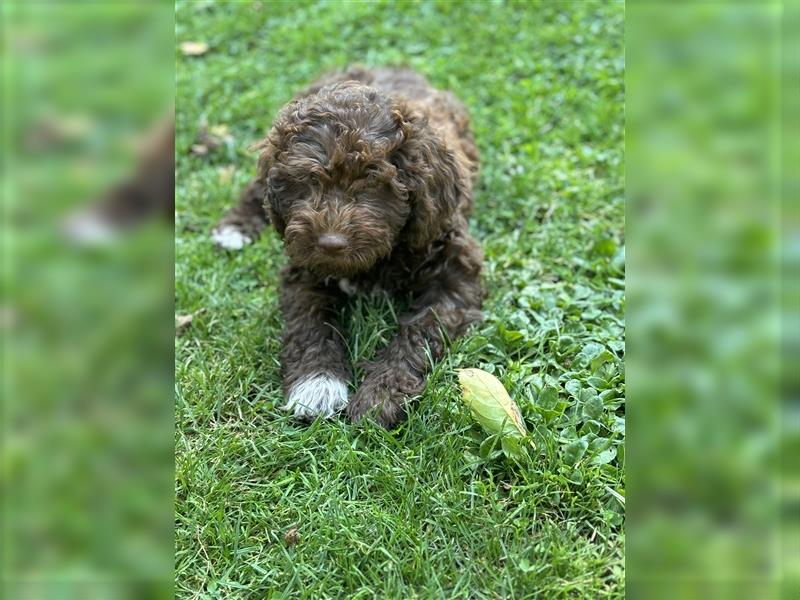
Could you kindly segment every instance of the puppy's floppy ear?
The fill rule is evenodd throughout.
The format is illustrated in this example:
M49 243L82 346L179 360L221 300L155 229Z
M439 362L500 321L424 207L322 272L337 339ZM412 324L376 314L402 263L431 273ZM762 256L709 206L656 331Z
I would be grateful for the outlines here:
M440 237L452 227L452 220L463 197L467 192L465 185L466 178L453 152L449 150L441 136L429 125L426 117L398 102L393 112L402 137L390 160L398 170L397 177L408 192L412 211L404 233L407 243L413 248L423 248Z
M276 129L272 129L264 140L253 145L252 149L260 150L258 161L258 180L266 191L264 199L264 208L273 226L282 238L286 227L285 221L278 208L277 196L274 186L270 186L269 177L269 173L277 157L277 147L273 140L277 135Z

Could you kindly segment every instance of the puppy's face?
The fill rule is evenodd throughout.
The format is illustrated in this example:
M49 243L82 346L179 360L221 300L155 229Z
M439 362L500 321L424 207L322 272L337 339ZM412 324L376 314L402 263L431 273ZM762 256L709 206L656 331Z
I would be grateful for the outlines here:
M321 89L319 93L290 103L277 118L268 137L261 145L259 172L267 187L266 206L274 226L284 237L287 254L294 265L304 267L322 276L346 277L366 272L402 242L421 248L447 227L448 218L456 205L461 177L452 155L421 117L413 115L373 89L351 81Z
M408 191L391 159L403 138L398 119L388 100L372 89L361 85L339 85L289 105L279 117L272 131L267 179L267 208L284 236L286 249L293 264L305 267L323 276L350 276L368 270L382 258L390 254L412 211Z
M396 169L385 158L381 144L347 128L329 124L304 131L269 170L267 197L271 210L284 224L285 248L293 264L305 267L323 276L349 276L366 271L391 252L411 212L408 195L395 179Z

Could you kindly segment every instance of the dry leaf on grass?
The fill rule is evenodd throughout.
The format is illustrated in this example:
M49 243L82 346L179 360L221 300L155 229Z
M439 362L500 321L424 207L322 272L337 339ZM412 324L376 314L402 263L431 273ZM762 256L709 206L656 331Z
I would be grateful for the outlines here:
M235 165L227 165L229 166L220 167L218 170L218 175L220 184L225 185L230 184L233 178L236 169Z
M223 141L227 141L232 139L229 126L225 124L218 125L210 126L209 131L212 136Z
M299 541L300 537L299 532L297 528L293 527L286 532L284 536L284 540L286 544L290 547L296 545Z
M208 51L209 47L207 43L203 42L186 41L180 44L180 49L183 54L187 56L199 56L204 54Z
M205 312L206 310L204 307L192 313L185 315L176 315L176 333L175 331L176 337L181 337L192 323L193 319L197 316Z
M205 156L211 151L225 144L230 146L234 140L227 125L223 124L209 127L206 123L201 123L198 129L195 142L191 147L191 153L197 156Z

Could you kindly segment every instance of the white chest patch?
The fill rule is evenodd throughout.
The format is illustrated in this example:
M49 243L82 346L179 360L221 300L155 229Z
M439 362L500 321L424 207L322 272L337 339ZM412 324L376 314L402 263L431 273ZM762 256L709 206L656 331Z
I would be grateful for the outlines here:
M316 417L330 418L346 406L348 402L348 395L347 384L338 378L325 373L307 376L293 385L287 396L287 401L283 408L285 410L292 410L296 418L310 420Z
M345 278L338 279L338 286L340 290L349 296L355 295L359 291L356 285L352 283L349 279Z
M338 286L341 291L350 297L357 295L359 293L366 293L373 297L378 296L384 293L384 289L380 285L376 283L369 289L365 289L355 284L347 278L341 278L336 280Z
M235 227L231 225L223 225L222 227L213 230L211 236L214 243L223 248L230 250L240 250L246 245L251 243L252 241L249 237L245 235Z

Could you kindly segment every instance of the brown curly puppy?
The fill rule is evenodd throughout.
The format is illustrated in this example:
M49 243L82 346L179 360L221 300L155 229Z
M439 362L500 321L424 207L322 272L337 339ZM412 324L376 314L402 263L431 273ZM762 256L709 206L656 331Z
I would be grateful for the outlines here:
M464 106L450 93L436 90L421 76L408 69L386 68L370 70L358 68L325 76L283 108L262 144L257 178L244 192L239 204L219 224L212 235L218 244L235 249L255 239L269 219L284 241L290 264L282 273L281 305L285 319L282 361L286 407L302 418L329 417L344 408L354 422L369 412L386 428L404 420L407 399L422 392L431 357L438 359L445 351L445 339L461 335L470 323L480 319L482 254L478 243L469 235L467 221L478 164L477 152ZM376 290L412 295L409 313L401 315L398 334L366 368L366 377L350 400L347 393L351 372L346 349L336 321L337 307L344 296Z

